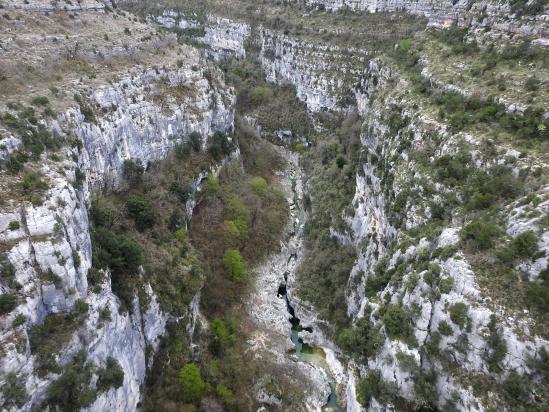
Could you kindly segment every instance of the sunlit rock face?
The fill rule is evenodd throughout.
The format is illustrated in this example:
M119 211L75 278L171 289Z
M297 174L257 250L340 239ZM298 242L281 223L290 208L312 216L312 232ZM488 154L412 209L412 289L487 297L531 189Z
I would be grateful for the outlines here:
M190 29L189 36L194 40L206 46L205 53L211 58L216 61L231 57L242 58L246 57L245 42L251 33L251 29L248 24L213 15L206 16L206 21L203 23L176 11L172 10L165 10L162 14L155 16L149 16L148 20L170 29L182 30L183 31Z

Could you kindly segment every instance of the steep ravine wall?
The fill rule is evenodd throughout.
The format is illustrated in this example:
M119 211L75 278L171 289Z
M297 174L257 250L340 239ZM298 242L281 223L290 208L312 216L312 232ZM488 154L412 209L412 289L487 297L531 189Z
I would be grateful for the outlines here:
M75 137L79 144L62 149L66 159L58 164L43 159L42 173L49 186L42 205L33 205L27 201L12 200L0 212L0 240L7 246L6 255L9 262L2 262L3 268L12 266L14 279L23 287L16 291L5 284L1 285L2 293L16 293L19 301L17 308L1 319L0 345L2 352L0 363L0 375L5 378L8 373L15 372L25 387L28 397L22 410L33 410L44 400L46 388L58 375L51 373L41 377L37 372L37 360L30 351L28 331L34 324L43 322L48 315L73 311L77 299L84 299L89 306L86 320L78 325L66 347L59 347L55 359L62 366L81 350L86 350L88 361L102 367L109 355L117 360L124 371L124 383L120 388L101 393L87 411L135 411L140 399L140 387L145 378L148 348L155 349L159 338L164 332L169 315L162 311L151 288L146 289L150 302L143 311L136 297L131 311L120 311L119 299L112 293L108 278L99 288L89 289L86 275L92 263L87 205L92 190L103 187L111 188L118 184L123 161L130 158L139 159L145 164L165 157L171 148L183 141L189 133L196 131L205 139L216 131L230 132L233 128L235 97L232 89L225 86L219 72L205 63L198 51L192 49L180 69L140 69L115 83L98 88L85 97L85 105L94 109L95 119L86 118L78 107L68 110L48 125L57 136ZM27 319L21 326L11 327L17 315L24 315ZM8 230L10 221L21 221L19 230ZM198 187L204 176L200 175L193 186ZM107 309L111 316L106 319L102 315Z
M205 46L206 54L215 61L220 61L226 58L243 58L246 56L245 43L246 39L251 35L251 30L248 24L213 15L207 15L204 23L195 20L181 13L174 10L165 10L159 15L148 15L148 20L168 29L174 29L185 33L185 30L202 29L204 34L195 36L194 32L190 37L195 41Z
M447 27L453 23L489 28L506 32L533 35L540 37L549 37L547 26L547 15L541 14L523 17L511 8L511 2L490 0L476 1L465 0L453 1L423 0L416 1L390 0L289 0L289 2L302 3L315 7L321 7L330 11L335 11L347 8L356 11L367 11L371 13L382 12L397 12L402 11L427 17L431 26L438 27Z
M400 397L412 401L417 401L411 372L401 368L396 360L402 354L414 360L421 369L434 371L438 407L443 409L451 405L459 410L485 410L483 402L474 393L467 376L488 375L499 382L512 371L530 376L533 372L530 361L538 356L539 350L549 346L548 342L533 333L529 317L510 315L506 309L495 304L479 286L475 275L466 257L459 249L459 224L445 227L439 236L431 240L424 238L416 245L389 252L388 244L397 243L403 232L427 222L431 215L429 201L442 202L447 189L432 182L437 189L436 194L424 193L422 185L414 186L421 178L428 179L410 159L409 150L427 145L434 134L441 134L445 141L436 152L435 157L456 152L459 138L448 131L445 125L426 115L406 91L410 86L399 74L378 60L363 63L363 70L339 70L354 75L352 92L359 112L363 118L362 153L356 180L356 192L353 201L353 214L347 218L350 228L346 241L355 244L358 257L350 276L347 290L348 314L355 319L362 318L368 305L371 324L384 328L377 311L382 306L379 301L414 309L412 334L418 345L409 345L400 340L385 338L383 346L377 355L368 359L367 365L358 365L356 371L379 370L384 381L394 384ZM269 80L282 84L289 83L294 85L299 96L313 112L324 110L342 110L336 103L339 89L348 90L341 82L329 62L338 62L342 53L341 49L309 44L269 31L262 31L259 40L262 46L260 60ZM414 275L410 269L404 271L401 281L388 284L375 299L366 297L364 287L368 278L374 276L374 267L383 257L388 260L387 271L405 262L411 268L422 253L453 246L458 249L449 256L432 258L430 263L441 267L441 278L452 280L453 288L433 294L426 271ZM450 334L442 337L439 348L441 353L452 353L455 371L449 370L438 357L426 355L421 349L428 344L442 322L453 325L447 308L457 303L465 303L471 324L464 331L454 325ZM493 349L488 344L489 325L492 314L496 316L500 336L506 341L507 353L500 363L501 373L493 373L486 361ZM410 186L419 195L406 203L403 222L398 229L389 222L396 196ZM396 105L401 108L399 116L408 119L410 123L395 131L387 121L391 116L389 108ZM349 369L348 405L356 405L353 370ZM539 229L535 221L511 224L522 229L514 231L514 235L530 228ZM480 159L479 142L469 135L469 142L474 146L473 155ZM545 256L547 232L542 232L538 246ZM544 265L543 256L527 267L535 271ZM485 171L492 164L481 161L476 165ZM369 404L372 411L383 407L374 400ZM347 60L347 67L358 67L353 60ZM528 166L526 160L516 168ZM543 212L545 207L543 203L537 207ZM511 149L506 155L516 156ZM319 52L323 58L319 66Z
M268 81L279 84L292 84L296 89L297 96L306 103L308 108L315 113L321 110L338 110L346 108L349 104L348 100L343 99L354 92L350 86L351 82L361 78L367 73L368 53L358 49L342 49L321 44L306 43L267 29L260 28L259 32L258 41L260 48L259 58Z

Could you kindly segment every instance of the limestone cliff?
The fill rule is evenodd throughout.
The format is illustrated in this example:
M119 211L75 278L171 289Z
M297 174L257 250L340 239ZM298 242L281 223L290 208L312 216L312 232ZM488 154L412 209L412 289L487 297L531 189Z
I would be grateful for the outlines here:
M118 298L111 292L109 277L99 286L89 287L87 276L93 261L87 210L92 190L118 186L124 159L140 159L144 165L164 158L175 145L184 142L191 132L197 132L205 139L216 131L230 132L233 128L235 96L232 90L226 86L216 68L209 66L198 51L187 48L178 67L137 66L116 81L93 88L53 119L43 121L44 128L59 139L72 142L60 150L61 161L48 160L45 154L39 159L37 170L45 184L41 200L33 202L16 197L17 179L3 175L3 199L0 215L0 241L2 245L2 272L1 293L16 297L17 307L2 317L0 374L3 382L9 374L16 374L18 384L23 386L27 395L20 408L6 403L5 410L35 410L44 399L48 385L59 375L55 372L38 372L41 366L31 345L29 336L34 326L53 316L75 312L78 305L85 314L66 333L70 333L55 350L54 360L61 368L83 349L87 354L87 362L103 367L109 358L116 359L124 374L123 386L99 394L87 411L118 410L131 411L136 409L140 400L140 390L151 358L170 315L161 308L151 287L147 287L148 303L140 302L136 296L132 309L122 311ZM3 131L3 140L13 152L21 143L17 134L8 129ZM33 11L41 10L32 2L20 7ZM197 175L196 188L205 178ZM187 322L191 323L192 314L189 309Z

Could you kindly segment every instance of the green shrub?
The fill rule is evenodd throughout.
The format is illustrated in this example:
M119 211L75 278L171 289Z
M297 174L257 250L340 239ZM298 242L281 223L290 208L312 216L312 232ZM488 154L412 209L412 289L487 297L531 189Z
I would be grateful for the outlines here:
M483 188L485 193L492 193L501 198L506 200L513 199L523 191L523 184L518 179L514 177L512 169L510 167L503 165L498 165L491 168L489 172L489 176L482 178L481 173L477 174L477 184L488 186L488 187Z
M452 245L442 248L438 248L433 251L431 256L433 259L438 258L439 258L444 261L453 256L459 249L457 245Z
M75 174L74 187L80 189L82 189L84 183L86 179L86 174L81 169L77 168L75 170Z
M24 175L23 180L19 183L19 187L23 190L24 193L29 194L34 191L39 190L44 190L48 189L48 184L42 180L42 175L37 172L29 172Z
M10 231L14 231L19 229L20 227L20 222L18 221L10 221L8 228Z
M481 210L486 209L492 206L496 202L497 198L494 194L474 192L469 199L465 207L469 210Z
M226 212L227 218L232 221L238 230L240 238L243 240L247 238L249 230L249 224L251 220L250 213L248 208L238 196L230 194L224 197L224 201Z
M401 336L404 331L406 324L406 315L402 307L395 305L388 305L385 312L383 316L383 321L387 335L392 339L395 339Z
M230 319L226 321L219 318L215 318L211 323L211 329L213 333L213 339L210 345L210 349L214 354L219 355L223 354L227 348L233 344L236 341L237 325L236 321L234 319Z
M200 133L196 132L192 132L189 136L188 138L192 148L195 152L199 152L202 148L202 137Z
M218 131L213 135L208 151L215 161L220 161L222 157L230 154L234 148L234 144L230 141L226 134Z
M97 394L95 390L90 387L92 372L91 365L85 363L85 355L81 353L67 365L59 378L55 381L51 383L47 390L47 394L46 403L55 410L70 411L77 411L90 405L95 401Z
M439 399L439 396L436 383L437 381L435 373L431 371L423 371L415 377L414 386L415 395L417 404L422 405L425 410L437 410L436 406Z
M267 191L268 187L267 181L263 178L258 176L256 176L250 179L250 185L254 190L256 193L261 194L265 193Z
M400 41L398 47L401 51L405 52L409 52L413 44L411 39L404 39Z
M191 153L192 147L189 143L184 143L186 144L177 144L174 148L174 152L176 159L182 161L188 159Z
M54 314L47 316L42 324L34 324L28 331L31 353L37 357L38 365L38 372L39 376L44 376L47 372L52 371L59 372L59 368L55 360L55 355L59 353L70 340L77 328L80 318L73 313L67 314Z
M194 191L192 186L188 184L184 185L182 185L178 182L173 182L170 187L170 192L175 195L177 196L181 203L185 204L191 197Z
M25 164L29 159L28 154L21 152L16 152L11 154L9 158L5 161L4 166L10 173L15 174L23 170Z
M398 63L403 66L407 69L413 69L417 64L419 59L418 54L411 50L413 45L412 40L408 39L404 39L399 42L397 49L396 48L394 56Z
M374 297L378 292L382 291L386 287L390 280L393 273L387 269L388 263L388 258L387 257L380 259L374 268L374 275L368 277L366 281L365 290L366 296L370 297Z
M440 292L444 294L448 294L452 289L454 283L453 278L447 277L448 278L443 278L440 280L439 287Z
M18 379L15 372L10 372L5 375L5 383L2 385L1 390L3 397L3 405L8 411L12 408L19 409L24 405L27 397L27 394L24 382L22 379Z
M539 89L539 85L540 81L535 77L530 77L525 81L524 85L526 90L529 91L535 91Z
M22 325L26 322L27 319L26 316L22 314L18 314L14 320L11 326L15 328Z
M234 221L227 220L225 221L224 222L224 227L227 234L232 238L237 238L237 240L240 236L240 234L239 230Z
M208 392L208 385L203 381L200 370L194 363L188 363L179 371L179 380L182 392L182 398L187 402L193 403L198 401Z
M96 196L92 198L90 210L89 214L92 224L97 227L100 226L108 228L112 227L122 216L123 212L119 210L119 206L111 202L108 198L100 196Z
M449 308L450 318L455 324L459 326L463 329L468 321L469 319L467 314L468 312L468 307L464 302L459 302L454 304Z
M409 117L405 116L403 113L403 108L399 106L392 105L387 119L387 125L389 126L391 133L395 134L408 125L410 121Z
M535 255L538 250L538 241L539 235L535 232L530 230L521 233L514 238L511 242L511 248L515 254L517 256L521 258L531 258Z
M488 209L499 200L503 199L507 200L512 199L519 195L522 191L522 183L513 175L512 170L508 167L503 165L499 165L491 168L489 172L477 171L469 179L465 188L466 204L466 209L471 210Z
M239 251L235 249L227 249L224 253L223 257L223 261L224 267L226 273L233 281L240 282L244 280L246 275L246 266L244 260L241 255Z
M75 309L78 313L83 314L87 314L89 310L89 304L87 303L83 300L82 299L78 299L75 303Z
M213 194L217 193L220 189L220 186L218 177L214 174L213 173L209 173L207 177L206 186L206 190L207 194Z
M347 164L347 160L346 158L342 156L338 156L336 160L336 164L339 169L341 169Z
M549 286L545 284L530 284L527 286L526 297L526 302L529 307L536 310L540 313L545 314L549 312Z
M256 106L260 106L269 102L273 97L273 93L271 89L267 87L257 86L250 93L250 99L252 104Z
M44 201L43 197L39 194L34 193L30 195L30 200L33 205L33 206L38 207L43 205Z
M111 357L107 357L105 367L98 372L97 389L100 393L107 391L112 388L117 389L123 385L124 377L124 372L117 360Z
M446 336L451 336L453 333L451 326L444 320L440 322L438 326L438 331L441 335Z
M153 226L155 222L155 216L152 205L142 194L133 194L128 197L126 201L126 208L129 216L133 218L136 224L137 228L141 231L145 229Z
M0 294L0 314L3 315L8 313L14 310L17 306L17 296L13 294L5 293L7 294Z
M123 177L132 187L138 185L142 183L142 179L144 172L144 168L140 159L135 160L131 159L124 160L122 172Z
M233 408L236 403L236 400L233 393L232 392L229 388L222 384L218 384L216 388L216 395L219 400L221 404L229 408Z
M45 106L49 104L49 99L45 96L36 96L31 99L31 104L35 106Z
M418 373L420 368L416 358L412 355L399 351L396 354L396 358L400 369L403 371L414 375L414 374Z
M432 287L433 287L438 284L441 271L440 265L436 264L431 264L428 266L429 270L423 274L423 278L426 283ZM429 259L429 254L427 254L427 259Z
M492 372L498 373L502 371L500 364L506 356L507 352L507 345L505 340L498 329L497 324L497 320L496 316L492 313L488 327L490 333L487 339L487 343L489 344L490 348L490 352L487 357L487 361L489 369Z
M531 357L529 360L529 366L534 370L541 375L541 376L546 382L549 378L549 353L543 346L538 350L537 357Z
M497 224L484 221L478 220L470 223L461 230L461 238L466 241L479 250L485 250L494 246L495 239L503 232Z
M364 407L368 407L371 399L374 398L382 403L391 402L396 394L396 389L394 386L384 382L379 371L375 370L372 370L363 378L359 380L357 387L357 399Z
M470 172L469 167L470 159L470 155L464 151L460 151L457 155L449 156L451 155L445 155L440 157L435 160L434 165L435 166L438 179L444 183L450 185L454 185L464 182Z
M364 357L371 357L376 355L383 346L384 340L378 329L373 327L366 315L362 318L358 319L352 328L345 328L339 331L337 338L338 345L347 352Z
M323 233L314 244L314 250L307 256L300 269L300 282L299 292L301 296L316 304L317 308L321 308L323 317L330 320L335 324L345 324L348 320L346 313L346 306L344 292L351 270L355 261L355 249L342 245L328 233L323 231Z
M84 100L79 94L75 94L74 96L74 100L78 103L80 107L80 111L84 117L84 120L89 123L96 123L95 113L94 112L92 107L84 101Z
M531 395L530 380L525 378L525 376L520 374L513 370L511 370L506 380L502 382L503 393L507 402L514 410L518 410L527 407L531 405ZM529 408L525 410L531 409Z
M179 242L183 243L187 243L188 241L188 233L186 229L182 228L178 230L177 230L174 235Z
M511 12L516 13L519 18L523 15L534 15L539 13L543 11L545 2L542 0L536 0L532 1L524 0L510 0L511 8Z
M94 230L94 240L98 246L93 256L97 263L97 267L110 269L116 274L123 274L132 275L137 274L139 266L143 264L143 258L141 248L137 242L123 235L117 235L104 228L98 228Z

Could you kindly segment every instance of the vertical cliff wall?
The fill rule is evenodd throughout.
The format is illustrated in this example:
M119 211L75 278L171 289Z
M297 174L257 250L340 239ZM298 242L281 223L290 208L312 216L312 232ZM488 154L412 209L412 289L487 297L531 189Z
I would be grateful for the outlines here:
M97 381L97 372L108 365L109 359L114 359L123 372L123 385L100 392L86 410L95 411L113 410L133 411L138 407L141 387L154 350L170 316L160 305L152 288L148 286L145 291L147 303L135 298L131 307L125 310L111 290L109 276L99 285L89 287L87 277L92 265L92 249L89 230L88 209L91 192L119 185L123 162L128 159L140 160L145 165L165 158L174 146L187 141L189 134L196 132L202 137L201 146L216 131L231 132L233 128L235 100L234 92L226 86L219 71L207 62L198 50L186 47L176 63L167 59L165 67L135 66L117 80L91 89L54 119L43 123L52 135L70 143L60 149L59 161L48 160L44 154L36 170L43 187L40 200L16 196L19 178L3 173L3 201L0 214L0 241L2 245L2 279L0 287L3 296L14 296L17 303L9 313L2 314L0 340L1 351L0 370L4 387L9 376L17 376L15 384L26 393L16 404L4 397L6 410L34 410L44 401L48 386L79 353L84 352L84 362L96 366L91 382ZM45 356L58 367L49 370L44 367ZM8 128L6 139L17 141L16 135ZM193 323L190 308L186 322ZM196 187L205 178L197 175ZM52 334L44 340L40 339L41 334ZM48 347L36 347L32 340Z

